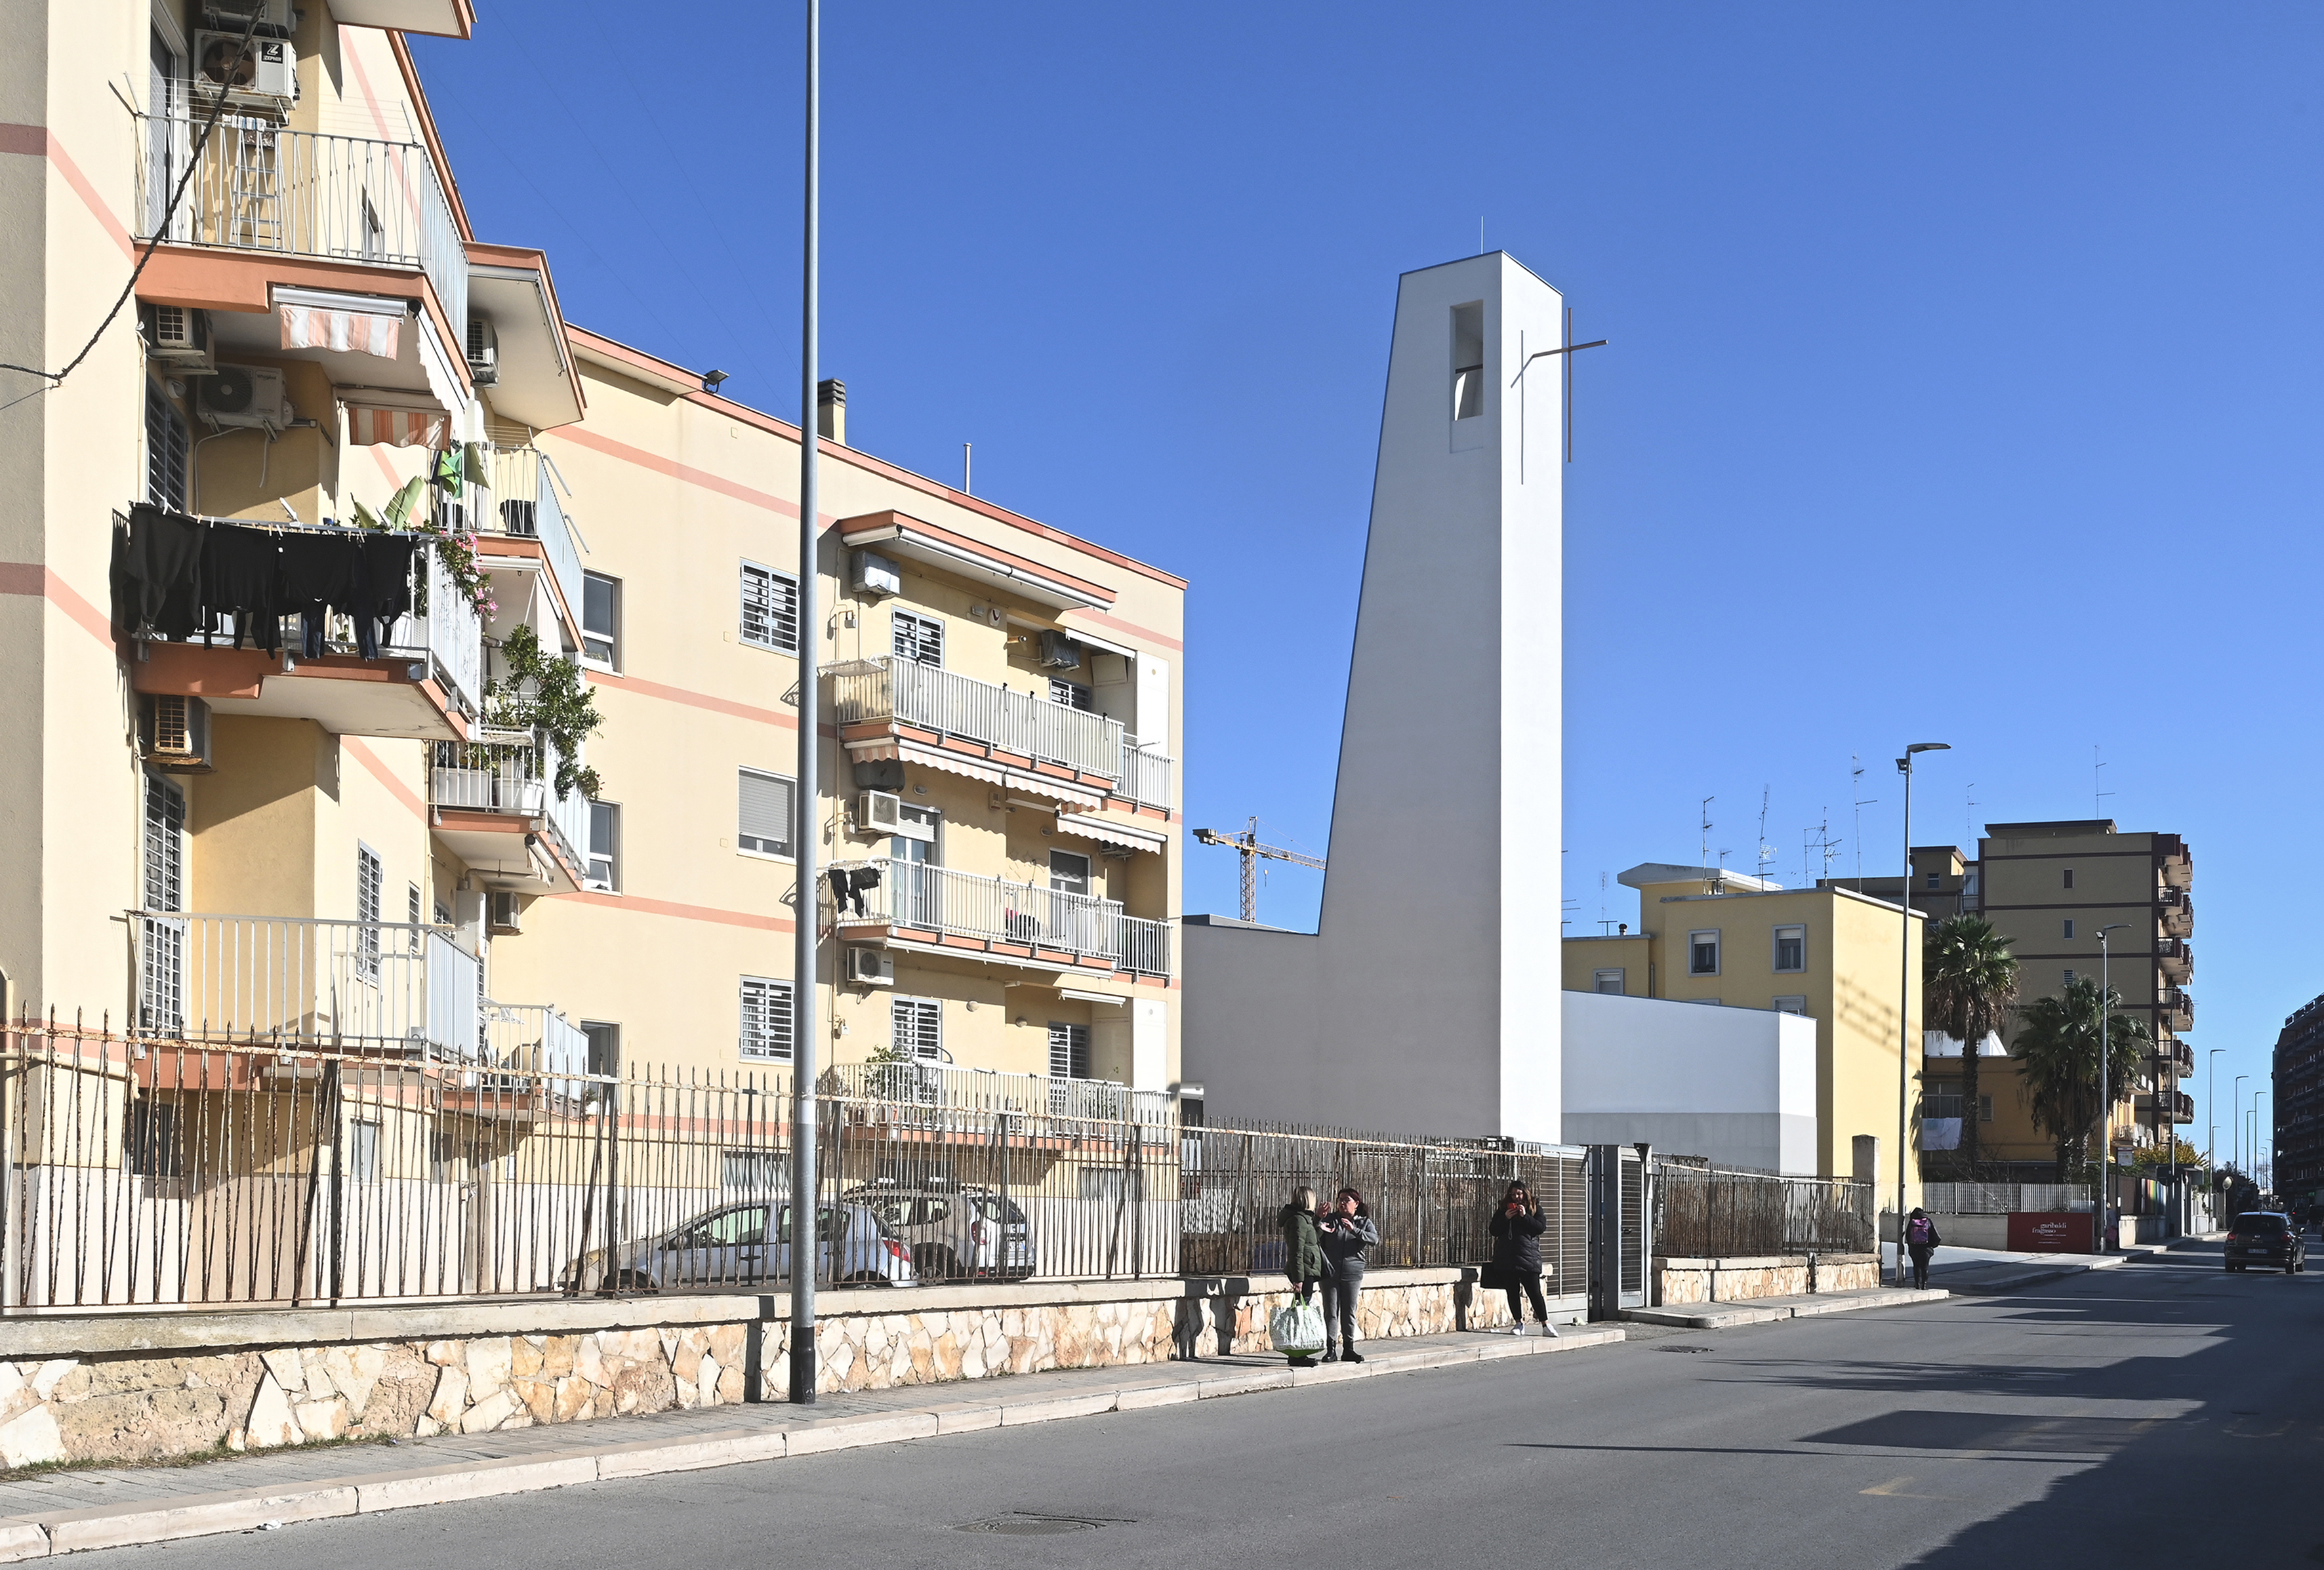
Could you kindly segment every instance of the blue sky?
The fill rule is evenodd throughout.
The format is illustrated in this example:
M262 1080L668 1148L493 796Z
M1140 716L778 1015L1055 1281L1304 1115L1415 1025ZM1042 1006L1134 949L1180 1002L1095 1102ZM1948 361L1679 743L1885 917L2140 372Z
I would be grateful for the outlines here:
M1323 852L1396 274L1488 246L1507 249L1567 293L1581 336L1614 339L1581 366L1565 545L1566 888L1576 931L1596 931L1600 873L1697 854L1699 798L1714 795L1712 848L1752 866L1764 788L1779 879L1797 880L1806 829L1824 821L1856 869L1851 756L1865 759L1864 869L1893 870L1902 826L1892 757L1906 739L1950 740L1916 794L1916 842L1962 840L1965 822L2089 814L2186 835L2196 853L2198 1051L2224 1047L2219 1074L2264 1073L2281 1018L2324 987L2281 893L2313 843L2299 799L2319 770L2310 674L2319 386L2318 10L2292 6L962 6L893 3L826 7L825 368L847 381L855 445L947 481L973 440L978 492L1189 576L1189 815ZM799 13L796 5L674 7L665 20L600 0L487 0L473 41L415 41L424 76L482 236L548 247L572 319L691 364L726 368L733 395L795 416ZM1193 847L1187 909L1232 911L1233 857ZM1317 875L1278 870L1262 891L1263 920L1312 923Z

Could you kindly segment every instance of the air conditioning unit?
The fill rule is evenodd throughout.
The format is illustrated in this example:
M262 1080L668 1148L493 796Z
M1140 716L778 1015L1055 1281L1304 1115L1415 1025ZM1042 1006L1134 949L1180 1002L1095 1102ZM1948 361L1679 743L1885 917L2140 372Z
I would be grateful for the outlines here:
M858 794L854 811L855 831L862 834L895 834L905 832L900 810L900 796L882 791L866 791Z
M847 949L846 977L850 984L868 986L891 986L895 984L893 956L884 950L859 946Z
M475 386L490 386L497 384L497 339L495 327L490 319L471 314L467 325L466 360Z
M521 932L521 921L522 900L520 895L512 891L487 891L487 924L491 932L496 934L516 934Z
M154 694L143 698L140 713L142 749L145 761L155 767L172 770L208 772L213 768L210 755L210 713L207 703L194 696Z
M206 371L213 368L208 313L198 308L181 306L150 304L141 307L142 325L149 358L187 371Z
M896 564L887 558L869 550L856 550L852 556L851 586L854 592L877 598L900 594L902 588L900 572Z
M257 17L256 32L262 36L290 36L295 28L294 0L205 0L201 9L204 25L239 36L251 21L254 12Z
M1072 670L1080 669L1082 662L1079 645L1065 633L1053 629L1043 629L1039 635L1040 664L1047 668Z
M286 392L282 371L257 367L225 366L201 382L198 398L200 412L212 427L261 427L276 432L288 428L295 416Z
M245 50L240 31L197 31L193 36L192 86L198 96L223 91L229 104L281 110L298 98L296 50L285 38L259 36L251 38Z

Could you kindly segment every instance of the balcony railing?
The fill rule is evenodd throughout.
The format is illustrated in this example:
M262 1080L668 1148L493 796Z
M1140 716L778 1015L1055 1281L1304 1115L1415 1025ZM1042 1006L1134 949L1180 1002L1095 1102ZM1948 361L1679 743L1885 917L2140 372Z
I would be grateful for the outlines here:
M837 724L896 721L982 743L999 749L1118 781L1123 777L1124 729L1118 721L911 660L883 656L851 664L835 673L835 714Z
M850 903L838 913L839 925L879 924L1106 959L1119 969L1168 976L1172 959L1169 923L1124 916L1120 902L895 858L872 858L839 864L843 868L873 868L881 873L878 885L861 892L862 913Z
M1143 804L1175 810L1175 761L1157 750L1139 746L1134 739L1125 738L1124 770L1116 794Z
M547 1005L506 1005L487 1001L482 1007L482 1061L513 1073L526 1075L579 1076L588 1072L588 1041L580 1028Z
M200 123L176 116L139 115L137 192L138 239L151 238L162 225L164 210L190 161L193 170L162 238L172 243L275 252L422 271L429 278L455 334L466 331L468 266L456 225L424 144L287 130L267 120L228 114L221 117L196 156L192 148Z
M586 865L588 800L576 789L558 795L554 789L562 755L553 739L543 736L531 740L438 743L429 770L429 804L432 807L505 814L512 817L546 820L575 866Z
M129 912L136 1028L141 1034L168 1039L300 1047L369 1054L471 1059L478 1049L479 965L442 927L420 924L145 911Z
M423 652L466 713L473 715L481 712L483 687L483 627L480 614L472 599L458 591L435 548L424 548L415 555L414 610L396 620L383 646L383 655Z
M487 448L485 483L459 510L458 526L489 537L535 539L542 546L551 575L573 619L582 615L584 575L571 527L562 506L550 464L536 448Z

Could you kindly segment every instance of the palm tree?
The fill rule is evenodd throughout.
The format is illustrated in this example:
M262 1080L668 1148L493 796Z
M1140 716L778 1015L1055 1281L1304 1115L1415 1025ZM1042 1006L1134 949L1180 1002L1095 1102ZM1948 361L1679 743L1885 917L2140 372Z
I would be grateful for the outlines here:
M1925 935L1923 960L1924 1005L1929 1018L1964 1044L1964 1161L1974 1164L1979 1157L1980 1060L1978 1049L1987 1035L2000 1030L2018 994L2019 968L2007 939L1978 914L1959 914L1932 923Z
M2119 1007L2120 996L2111 993L2103 1006L2096 981L2080 978L2067 986L2063 997L2040 997L2019 1008L2022 1024L2010 1051L2023 1063L2022 1079L2034 1120L2055 1142L2058 1182L2064 1183L2090 1159L2087 1143L2098 1120L2098 1024L2102 1008ZM2108 1012L2107 1081L2111 1092L2128 1086L2137 1075L2151 1047L2144 1023L2118 1012Z

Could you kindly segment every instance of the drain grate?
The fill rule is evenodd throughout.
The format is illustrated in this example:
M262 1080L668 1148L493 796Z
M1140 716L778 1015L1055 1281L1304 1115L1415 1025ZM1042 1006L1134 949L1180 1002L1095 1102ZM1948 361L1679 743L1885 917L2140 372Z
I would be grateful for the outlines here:
M1044 1515L1027 1512L1012 1512L1006 1515L958 1525L954 1529L961 1531L1016 1537L1031 1537L1071 1534L1095 1530L1104 1526L1119 1523L1101 1519Z

